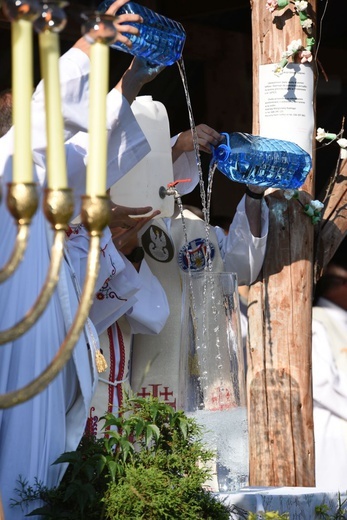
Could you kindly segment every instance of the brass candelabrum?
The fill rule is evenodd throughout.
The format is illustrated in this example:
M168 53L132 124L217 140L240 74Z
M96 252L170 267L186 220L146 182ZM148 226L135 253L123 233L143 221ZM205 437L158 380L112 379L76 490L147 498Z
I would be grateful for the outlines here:
M64 340L53 359L46 369L28 384L14 391L0 395L0 408L8 408L26 401L42 391L54 379L70 358L87 319L94 298L95 286L99 271L100 240L104 229L109 223L109 198L106 194L106 180L102 195L90 193L82 197L81 212L81 221L89 233L89 247L86 276L76 314ZM50 224L54 234L50 264L43 287L34 304L20 321L6 330L0 331L0 346L21 336L37 322L45 309L57 285L64 254L66 231L73 215L73 194L71 189L67 187L61 188L49 187L44 191L43 210L45 217ZM38 209L38 187L33 181L17 181L13 174L13 182L9 184L6 201L8 210L15 220L17 227L17 236L13 251L9 253L9 259L4 267L0 268L0 284L12 276L22 260L27 247L32 219ZM65 14L62 9L67 2L47 2L38 6L36 0L7 0L4 4L4 9L11 22L11 29L18 36L18 23L23 21L28 22L41 32L50 32L49 43L54 45L59 32L65 24ZM96 13L87 16L82 31L89 42L107 47L116 40L116 29L114 25L114 17ZM47 125L47 156L50 152L49 128ZM32 171L32 159L24 166ZM49 79L43 72L43 79L49 87ZM46 104L46 116L49 126L49 112ZM93 60L91 60L91 76L93 69ZM96 176L100 172L90 172ZM46 90L45 96L46 102L48 97ZM17 95L14 88L13 96ZM47 162L49 170L49 156Z

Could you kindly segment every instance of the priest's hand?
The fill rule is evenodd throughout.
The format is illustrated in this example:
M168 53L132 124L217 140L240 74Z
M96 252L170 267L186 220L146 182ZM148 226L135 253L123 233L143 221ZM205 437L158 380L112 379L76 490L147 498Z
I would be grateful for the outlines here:
M111 203L111 216L109 226L112 236L113 243L119 251L126 255L130 253L138 244L138 234L145 224L146 224L156 216L160 214L159 209L144 217L140 215L148 214L153 209L150 206L137 208L134 208L117 205Z
M200 124L196 126L196 130L198 141L199 150L208 153L212 153L212 147L216 146L223 140L223 136L218 132L209 126L205 124ZM183 152L189 152L194 150L194 144L193 137L191 129L189 129L180 133L175 144L172 148L172 153L173 163Z

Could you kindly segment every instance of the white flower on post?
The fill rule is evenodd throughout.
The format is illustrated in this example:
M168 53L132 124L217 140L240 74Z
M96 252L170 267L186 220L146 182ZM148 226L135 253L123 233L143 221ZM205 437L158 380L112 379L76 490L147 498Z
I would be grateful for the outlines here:
M301 23L302 28L308 30L312 28L313 23L312 19L308 18L304 20Z
M321 142L325 139L329 140L331 141L336 139L337 138L337 134L333 133L329 133L327 132L322 128L318 128L317 130L316 139L317 141Z
M324 205L323 203L318 200L313 200L310 202L310 206L312 207L314 211L319 211L319 212L323 209Z
M321 142L325 139L325 135L326 133L324 129L319 127L317 130L316 139L317 141Z
M308 1L304 0L296 0L295 3L295 7L298 12L301 12L306 10L308 6Z
M346 159L347 157L347 139L345 138L341 138L337 140L337 142L341 149L340 152L340 158L342 159Z
M268 9L272 14L275 10L279 10L282 9L288 5L289 4L289 0L266 0L266 9Z
M310 217L311 219L312 224L314 225L321 221L321 212L324 206L324 204L317 200L311 200L309 204L305 204L304 209L304 213Z
M305 50L300 51L300 59L301 63L312 62L313 57L311 51L305 49Z
M306 204L304 204L299 200L300 191L295 189L287 189L282 192L286 200L296 199L302 208L305 214L310 217L312 224L314 225L321 221L321 214L324 204L317 200L313 200Z
M301 39L297 39L299 40L294 40L288 45L287 49L288 51L291 55L295 54L298 50L302 48L302 43Z
M266 10L267 8L270 12L274 12L278 7L278 3L277 0L267 0L266 5Z
M293 56L301 49L303 49L301 39L297 39L299 40L294 40L288 45L287 50L282 53L281 61L277 64L274 70L275 74L279 75L283 73L283 69L285 68L288 63L289 58Z

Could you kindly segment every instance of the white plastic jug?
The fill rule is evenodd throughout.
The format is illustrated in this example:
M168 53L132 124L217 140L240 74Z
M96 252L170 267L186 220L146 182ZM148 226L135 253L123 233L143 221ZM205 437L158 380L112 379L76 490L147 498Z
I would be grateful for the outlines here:
M155 210L161 210L159 217L171 217L174 212L174 199L173 195L160 196L160 189L163 185L166 189L169 183L173 182L173 170L170 139L170 130L167 112L164 105L160 102L153 100L152 96L138 96L131 105L134 115L149 143L151 150L140 162L121 179L110 188L110 199L116 204L124 206L135 207L151 206Z

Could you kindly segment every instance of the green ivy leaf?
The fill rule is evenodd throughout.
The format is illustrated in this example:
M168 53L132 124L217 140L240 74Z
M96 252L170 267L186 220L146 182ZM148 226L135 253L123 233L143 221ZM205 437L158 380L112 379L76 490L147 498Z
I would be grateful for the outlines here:
M145 436L146 442L146 446L148 447L154 436L155 440L158 440L160 436L160 431L157 425L153 424L150 424L146 426Z
M107 459L105 456L101 455L100 455L97 460L95 465L96 471L97 476L99 477L102 473L104 470L107 463Z
M116 478L119 473L119 463L111 460L109 461L108 461L107 465L112 481L115 482Z
M53 465L64 463L74 463L80 460L81 459L81 455L80 452L74 451L76 452L67 452L63 454L54 461Z
M179 428L181 432L184 439L186 439L188 435L188 421L186 418L180 417L178 420L179 424Z

